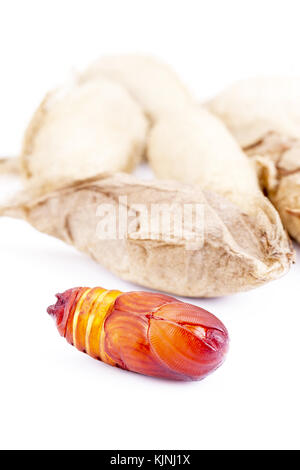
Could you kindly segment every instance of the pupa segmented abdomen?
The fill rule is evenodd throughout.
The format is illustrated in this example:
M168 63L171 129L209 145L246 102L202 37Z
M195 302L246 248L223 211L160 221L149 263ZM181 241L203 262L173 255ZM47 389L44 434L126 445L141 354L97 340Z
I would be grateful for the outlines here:
M60 334L78 349L108 364L146 375L178 380L192 380L201 379L221 365L228 348L228 333L223 324L213 315L199 307L182 302L172 297L162 294L139 292L122 293L116 290L107 290L100 287L94 288L75 288L57 295L57 303L48 308L48 313L54 317Z

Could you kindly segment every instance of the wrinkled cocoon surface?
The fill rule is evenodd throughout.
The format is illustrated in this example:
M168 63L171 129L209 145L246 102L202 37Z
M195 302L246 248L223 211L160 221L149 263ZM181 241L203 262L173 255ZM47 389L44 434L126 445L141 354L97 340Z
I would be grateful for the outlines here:
M136 56L106 57L81 75L71 88L58 90L48 95L33 118L26 134L21 160L23 171L31 184L31 191L12 208L2 209L1 214L23 217L40 231L56 236L85 252L122 278L152 288L186 296L214 296L228 294L252 288L279 277L287 271L293 259L293 251L276 211L259 189L255 172L245 155L221 122L205 110L199 109L171 69L154 59ZM204 209L204 219L199 226L195 220L189 228L191 236L199 233L201 241L191 249L189 241L178 236L170 241L166 227L162 225L156 235L159 239L154 241L143 230L141 215L132 205L144 204L148 207L152 203L201 204ZM136 216L136 226L130 228L128 239L102 240L95 234L99 218L96 213L99 204L117 202L119 196L128 196L128 207ZM148 138L148 159L158 177L179 180L190 184L155 182L144 183L126 175L103 176L104 171L131 170L141 158ZM38 187L39 195L54 190L42 197L30 197L33 187ZM66 182L84 179L68 187ZM152 127L148 137L149 123Z
M104 176L75 183L43 196L30 199L27 194L22 201L0 211L0 214L24 218L37 229L73 245L90 256L123 279L151 288L188 296L215 296L228 294L253 288L278 277L287 271L293 258L293 252L275 210L266 201L267 210L258 209L257 216L247 214L229 201L214 192L202 191L198 185L185 185L174 182L142 182L130 175L116 174L112 176ZM149 208L151 203L199 204L203 206L204 219L198 225L195 220L188 228L188 237L169 240L163 226L156 235L157 240L150 239L149 234L143 232L142 215L134 204L143 204ZM102 240L97 235L97 228L99 221L97 210L100 204L117 203L119 196L127 196L127 207L134 216L135 223L130 225L127 239L119 240ZM198 235L200 241L191 248L188 238L192 238Z
M83 84L75 83L69 87L59 89L48 94L36 112L26 132L21 158L21 162L24 174L30 183L44 186L44 190L52 189L63 182L91 176L103 171L128 171L134 168L143 155L148 124L139 106L130 96L125 89L116 83L99 76L96 81L91 80Z
M256 224L258 229L255 235L258 243L273 244L272 250L276 251L276 244L283 246L288 250L289 243L277 211L261 192L254 169L245 155L220 121L206 111L196 107L187 107L186 112L167 116L160 120L151 130L148 149L148 157L156 175L163 178L170 176L175 179L185 182L189 181L200 184L202 188L216 192L229 200ZM229 217L231 209L227 208Z
M210 102L207 107L220 118L222 119L244 150L255 162L262 187L267 191L268 195L278 210L285 225L291 235L300 243L300 78L255 78L241 81L230 87Z
M82 73L80 80L84 82L104 76L116 81L123 85L131 95L141 106L146 115L153 122L160 118L164 113L169 112L178 111L193 101L192 97L178 78L174 71L167 65L151 57L135 55L122 55L120 56L106 56L90 66L86 71Z

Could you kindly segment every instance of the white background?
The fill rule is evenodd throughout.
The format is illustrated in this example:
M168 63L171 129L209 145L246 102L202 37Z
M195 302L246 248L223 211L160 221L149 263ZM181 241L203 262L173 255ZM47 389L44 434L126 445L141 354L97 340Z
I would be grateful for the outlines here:
M61 339L45 310L54 300L55 293L77 285L101 286L129 290L137 288L113 276L91 260L60 242L37 232L23 222L4 218L0 220L1 306L0 347L0 448L164 449L299 448L299 341L300 319L299 296L300 264L296 265L286 277L249 293L218 299L194 301L220 317L229 329L231 340L230 352L224 366L200 383L176 383L146 378L101 364L78 352ZM23 132L29 118L45 92L102 54L129 52L153 53L171 64L200 99L206 99L235 79L254 75L299 74L300 6L298 1L237 1L99 0L4 1L0 0L0 155L16 155L19 150ZM9 184L1 178L0 193L4 193Z

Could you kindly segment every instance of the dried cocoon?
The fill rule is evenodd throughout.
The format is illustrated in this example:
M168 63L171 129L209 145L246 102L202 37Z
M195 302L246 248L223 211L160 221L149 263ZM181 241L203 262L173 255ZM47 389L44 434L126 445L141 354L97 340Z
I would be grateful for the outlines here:
M293 251L283 230L278 215L268 202L269 212L260 211L257 217L241 210L227 199L212 191L204 191L197 185L185 185L175 181L165 182L161 181L143 182L130 175L120 174L101 176L77 182L42 196L29 197L27 193L16 203L0 210L0 214L23 218L39 230L73 245L122 278L147 287L185 296L218 296L251 289L282 275L288 270L293 259ZM199 219L194 217L185 228L185 236L180 235L174 230L167 231L167 223L152 225L153 215L150 209L153 204L169 204L171 203L182 209L186 205L201 205L203 217ZM122 208L129 211L131 219L126 236L122 239L102 238L97 235L99 220L97 210L103 204L116 204L116 212L111 215L113 224L118 228L120 220L118 202ZM145 229L145 214L141 208L147 208L149 212L147 218L151 231ZM127 197L119 201L120 196Z
M144 111L151 121L155 121L166 112L178 111L184 107L187 103L192 103L193 99L182 83L181 83L176 74L169 66L159 61L152 57L136 55L123 55L119 56L106 56L90 66L81 76L81 81L85 82L86 80L95 79L104 75L111 79L121 83L140 104Z
M260 216L262 211L275 223L278 218L275 210L263 195L259 187L256 174L249 161L220 120L216 118L204 109L195 106L193 107L186 107L184 112L167 115L160 119L150 132L148 148L148 155L150 163L156 175L160 178L172 178L184 182L199 183L202 188L212 190L227 198L248 214L255 216ZM278 229L283 230L279 224Z
M21 161L23 172L29 183L43 186L45 191L57 186L63 182L91 176L104 171L129 171L136 165L143 155L148 124L139 106L130 96L127 91L118 84L100 76L96 81L91 80L83 84L75 83L68 87L58 89L48 94L33 117L26 132L21 157Z
M252 159L256 165L261 184L280 213L282 220L291 235L300 243L300 103L300 78L256 78L241 81L230 87L207 104L210 110L222 119L244 150Z

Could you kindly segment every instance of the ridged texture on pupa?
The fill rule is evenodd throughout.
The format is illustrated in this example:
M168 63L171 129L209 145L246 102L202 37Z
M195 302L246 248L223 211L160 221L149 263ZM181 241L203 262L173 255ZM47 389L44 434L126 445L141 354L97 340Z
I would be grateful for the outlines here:
M58 89L48 94L34 115L26 132L21 157L23 172L29 183L43 186L45 191L55 187L60 183L73 181L79 178L89 177L104 171L129 171L134 168L143 156L148 124L139 105L132 99L127 91L118 84L104 77L99 77L96 81L90 80L83 84L76 82L67 87Z
M252 158L257 167L259 177L262 186L279 212L288 232L300 243L300 78L285 78L257 78L244 80L233 85L219 95L207 104L208 108L220 118L222 119L245 152Z
M47 309L48 313L54 317L59 332L71 344L81 351L110 365L146 375L176 380L193 380L202 379L221 365L228 350L228 334L224 325L213 315L199 307L179 301L172 297L157 293L143 292L134 292L124 293L114 290L109 291L100 287L94 288L74 288L57 295L58 301Z
M199 185L186 185L175 182L142 182L130 175L117 174L112 176L104 176L75 183L44 196L26 199L10 207L0 209L0 214L24 218L38 230L61 239L83 251L123 279L148 287L176 294L196 297L205 296L218 296L248 290L280 276L287 272L293 259L293 250L281 224L278 214L266 203L270 210L266 211L258 206L256 216L245 213L227 199L211 191L202 191ZM168 226L160 225L156 230L152 230L152 240L145 228L144 219L139 204L143 204L150 211L151 203L170 204L177 204L181 210L184 204L201 205L203 219L197 220L194 216L191 224L185 227L185 237L172 235L172 230L167 231ZM127 196L127 201L121 203L121 208L130 210L130 222L127 236L124 240L101 239L96 235L100 218L96 214L100 204L117 204L120 196ZM119 210L116 206L116 215L118 224ZM109 226L109 216L106 221Z
M188 103L192 103L193 99L185 87L180 81L175 72L167 65L152 57L136 55L105 56L91 66L81 74L80 80L84 82L92 79L96 79L104 75L122 84L139 103L146 114L152 122L157 120L166 112L181 111Z

